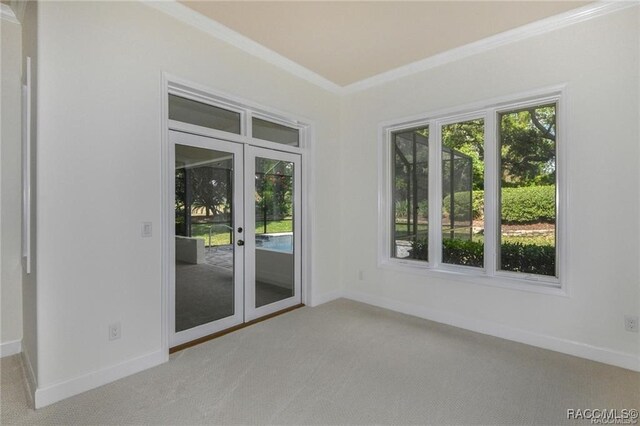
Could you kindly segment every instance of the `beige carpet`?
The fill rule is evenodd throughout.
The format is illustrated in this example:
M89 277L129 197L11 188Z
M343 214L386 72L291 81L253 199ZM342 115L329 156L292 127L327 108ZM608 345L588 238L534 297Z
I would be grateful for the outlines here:
M53 424L76 425L103 424L554 424L565 423L567 408L638 408L640 404L640 374L610 366L474 333L346 300L339 300L314 308L303 308L258 324L174 355L168 363L36 411L28 409L19 356L1 359L1 424Z

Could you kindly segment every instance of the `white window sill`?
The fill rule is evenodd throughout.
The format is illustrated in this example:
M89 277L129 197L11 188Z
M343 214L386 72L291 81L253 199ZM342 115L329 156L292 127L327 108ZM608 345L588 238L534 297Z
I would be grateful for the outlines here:
M454 265L435 268L423 261L396 259L385 259L378 264L380 268L393 271L413 274L447 280L469 283L514 290L559 296L569 297L567 289L559 279L530 274L499 272L495 275L491 276L486 273L485 269Z

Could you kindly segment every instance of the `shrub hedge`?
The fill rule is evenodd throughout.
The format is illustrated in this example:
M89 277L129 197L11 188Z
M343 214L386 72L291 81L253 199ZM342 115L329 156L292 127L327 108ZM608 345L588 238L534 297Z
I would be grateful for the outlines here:
M501 262L502 270L551 276L555 276L555 248L551 246L545 246L517 243L501 243ZM483 242L478 242L453 239L443 239L443 259L445 263L479 267L483 267L484 246ZM428 260L428 240L420 239L413 242L410 252L410 258L420 260Z
M533 186L502 189L502 222L506 224L520 224L544 222L554 223L556 214L555 209L555 186ZM455 219L460 220L466 219L469 203L469 192L456 192L454 199L454 207ZM483 217L484 201L484 191L473 191L472 206L473 218L477 219ZM443 200L443 212L449 214L450 197L446 196Z
M467 241L458 239L443 239L443 263L481 267L482 267L484 260L484 244L480 242Z
M469 191L457 192L454 195L454 204L455 220L469 220L468 216L469 202ZM478 190L473 191L472 200L472 218L477 219L483 217L484 203L484 191ZM448 214L450 209L450 194L443 198L443 213Z
M503 223L525 223L548 222L554 222L556 214L555 209L555 186L530 186L532 187L504 188L502 191L502 217Z
M502 270L552 276L556 276L555 253L555 247L551 246L545 246L517 243L503 243L501 246L501 262Z

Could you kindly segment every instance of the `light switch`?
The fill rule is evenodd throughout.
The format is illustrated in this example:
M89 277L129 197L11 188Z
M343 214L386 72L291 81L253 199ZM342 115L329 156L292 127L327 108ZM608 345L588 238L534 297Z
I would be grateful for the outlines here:
M143 222L142 225L142 231L141 233L142 237L151 237L152 235L152 222Z

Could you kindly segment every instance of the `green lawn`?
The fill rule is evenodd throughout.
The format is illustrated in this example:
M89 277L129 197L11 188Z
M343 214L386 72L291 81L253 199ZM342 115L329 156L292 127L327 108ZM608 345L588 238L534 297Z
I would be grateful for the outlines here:
M214 245L227 245L231 243L230 238L230 229L225 226L220 224L214 225L211 235L211 241L209 241L209 231L212 225L210 224L203 223L201 224L192 224L192 237L205 239L205 246ZM292 232L293 221L289 219L267 222L267 233L275 233ZM256 234L260 234L264 233L264 229L263 222L256 222Z
M515 236L512 235L508 236L502 236L501 241L503 243L520 243L524 245L553 246L555 246L555 240L554 235L527 235ZM481 234L474 234L473 241L480 242L484 242L484 236Z
M549 234L545 235L536 235L502 236L502 242L507 243L520 243L526 245L551 246L555 246L555 238L553 234ZM396 222L396 235L398 239L403 239L402 237L406 235L407 228L406 223ZM418 232L420 237L426 237L429 225L418 223ZM480 242L484 242L484 236L481 234L473 234L472 241ZM449 233L443 232L443 237L448 237ZM468 232L464 232L465 236L468 236ZM462 234L459 238L463 238Z
M549 235L540 235L518 236L505 236L502 238L502 242L509 243L520 243L526 245L551 246L555 246L555 238L553 234Z

